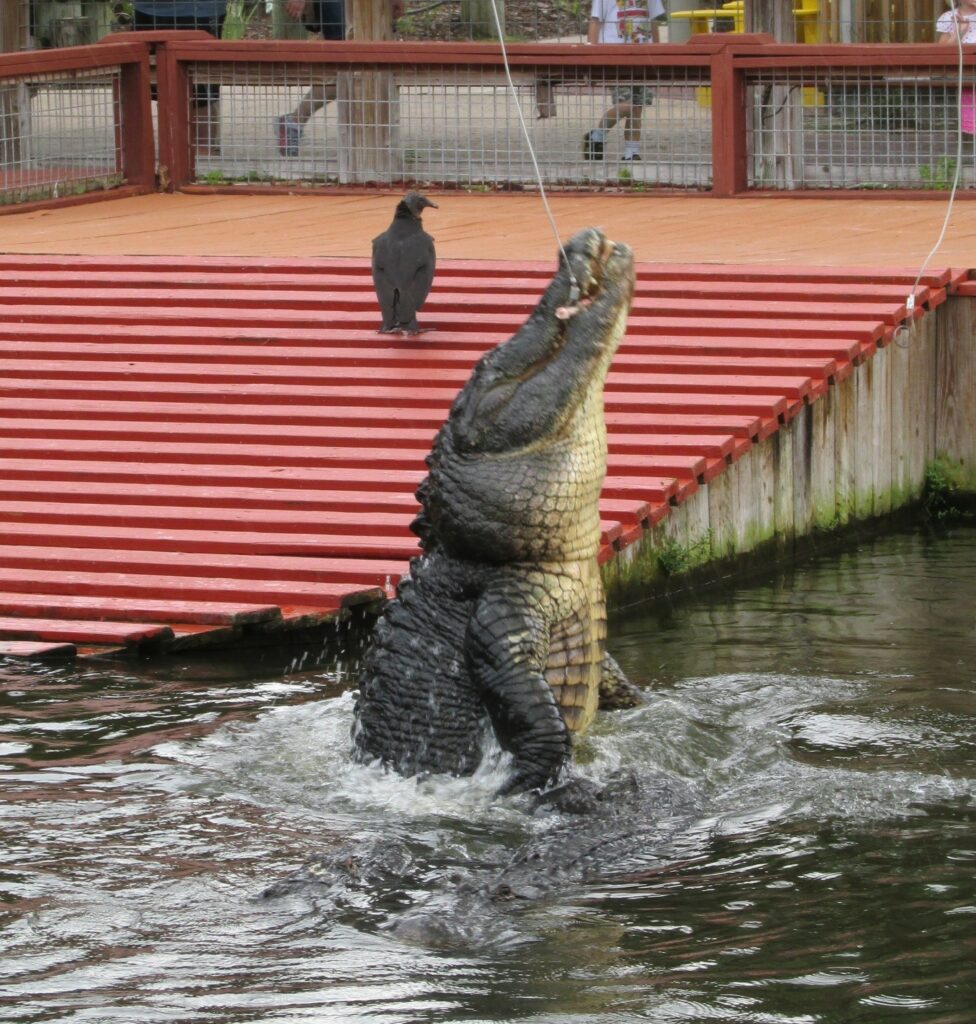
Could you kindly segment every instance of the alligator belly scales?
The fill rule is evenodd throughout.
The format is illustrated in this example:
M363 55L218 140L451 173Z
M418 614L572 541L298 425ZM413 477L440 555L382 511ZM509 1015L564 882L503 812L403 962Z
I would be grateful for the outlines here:
M406 775L431 771L467 775L477 768L488 727L513 757L513 771L502 792L538 789L555 782L571 750L571 734L586 729L600 703L626 704L631 688L605 651L606 619L603 590L596 559L600 536L599 497L606 469L606 435L603 408L603 383L624 329L633 291L633 257L628 247L610 242L595 228L574 235L537 307L513 337L483 356L455 400L427 458L428 474L416 492L422 508L413 524L422 549L376 626L360 682L353 741L359 758L378 761Z

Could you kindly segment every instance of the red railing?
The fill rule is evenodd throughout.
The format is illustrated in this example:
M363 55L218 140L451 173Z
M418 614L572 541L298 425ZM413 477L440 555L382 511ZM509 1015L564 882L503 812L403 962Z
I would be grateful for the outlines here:
M79 202L111 196L143 194L156 189L155 154L150 97L150 64L148 47L138 42L113 40L105 45L0 54L0 138L0 201L16 203L17 210L58 202ZM72 103L63 98L103 72L110 92L107 107L111 139L106 147L107 165L94 170L84 165L87 156L85 132L90 126L84 112L71 122ZM32 137L30 127L34 100L46 89L55 95L47 117L74 134L75 158L58 162L59 146L55 138L43 160L31 156ZM58 195L64 189L71 194Z
M690 44L631 47L532 44L509 46L508 58L517 86L528 93L542 79L555 82L570 95L605 93L624 79L646 81L657 93L698 94L702 143L699 173L693 184L649 179L646 159L642 179L609 163L582 167L571 115L563 118L574 152L554 150L550 163L577 161L557 182L557 187L625 191L694 191L720 197L748 195L938 196L957 161L949 147L958 55L954 47L934 45L785 45L761 35L697 35ZM199 32L115 36L95 47L0 55L0 86L41 76L117 67L119 164L124 184L101 195L156 188L221 190L231 184L221 165L204 174L195 158L189 127L193 84L204 81L275 90L284 78L294 87L310 72L384 74L413 82L420 93L426 83L476 83L476 89L505 89L503 56L496 44L217 41ZM825 184L803 177L804 152L814 148L814 163L828 164L836 158L825 148L839 130L829 125L783 128L776 123L788 101L800 105L800 90L813 94L812 105L857 91L859 104L871 90L907 90L939 115L937 131L926 124L923 141L906 158L903 176L883 177L886 148L879 145L849 185L841 172ZM387 177L319 169L314 162L278 162L274 151L260 170L233 179L233 191L286 191L361 184L401 185L409 179L399 164ZM158 162L154 160L150 92L154 82L158 98ZM976 46L964 47L965 82L976 80ZM770 166L793 163L777 184L757 166L767 159ZM686 126L676 121L669 129L679 143ZM911 147L912 132L900 129L899 143ZM870 179L875 163L882 168L881 185ZM965 181L961 194L976 194L976 182ZM245 135L237 147L245 156L252 142ZM435 187L441 183L431 174L418 180ZM512 178L511 167L505 167L498 180ZM850 138L858 137L857 126L844 128ZM902 109L900 126L914 114Z

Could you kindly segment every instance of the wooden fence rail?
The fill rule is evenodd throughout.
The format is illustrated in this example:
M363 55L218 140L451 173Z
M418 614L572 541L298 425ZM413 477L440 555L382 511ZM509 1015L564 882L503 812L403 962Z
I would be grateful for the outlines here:
M152 189L288 191L356 186L517 189L534 188L507 86L502 55L496 44L217 41L202 33L132 33L89 47L0 55L0 112L4 120L0 173L22 167L23 115L44 76L62 83L94 69L118 69L113 85L120 186L100 189L99 197ZM960 102L970 102L976 82L976 46L964 47L963 89L959 90L956 49L937 45L786 45L765 36L728 33L695 36L689 44L631 47L532 44L511 46L507 55L523 106L537 97L541 82L561 95L558 121L532 123L548 187L580 191L703 193L718 197L780 195L940 197L959 162L956 147ZM584 161L579 142L590 115L601 113L620 85L649 89L644 135L658 148L638 165L623 167L618 154L598 163ZM302 92L309 81L338 83L338 114L330 114L333 136L302 156L274 149L270 103ZM194 106L204 90L221 90L224 149L215 156L196 151L190 128ZM153 154L151 88L157 99L158 154ZM960 194L976 196L976 181L970 168ZM973 135L965 135L963 164L975 154ZM3 198L7 209L24 208L17 193ZM76 201L87 196L59 197L54 188L50 201ZM402 120L411 103L416 124ZM72 127L62 118L55 131Z

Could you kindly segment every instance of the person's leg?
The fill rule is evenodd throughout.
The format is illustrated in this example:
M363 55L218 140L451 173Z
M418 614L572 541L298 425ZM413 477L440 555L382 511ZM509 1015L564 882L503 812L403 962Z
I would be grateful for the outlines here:
M621 118L625 117L631 108L629 104L615 103L604 114L599 123L598 127L588 132L584 137L584 158L592 160L602 160L604 147L609 132L618 122Z
M556 83L547 78L536 79L535 86L537 113L538 119L547 119L556 116L556 109L554 89Z
M640 149L642 130L643 107L639 105L632 105L624 117L624 160L640 159Z
M311 87L291 114L295 121L304 126L314 113L336 98L337 89L334 81L316 83Z
M219 97L219 86L198 86L199 91L192 102L190 113L190 138L199 156L214 156L220 154Z

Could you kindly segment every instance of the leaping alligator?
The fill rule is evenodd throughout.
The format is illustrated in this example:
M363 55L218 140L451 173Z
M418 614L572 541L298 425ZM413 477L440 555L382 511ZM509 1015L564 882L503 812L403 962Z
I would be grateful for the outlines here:
M622 335L633 294L634 272L632 251L592 228L580 232L565 246L558 269L534 311L514 336L482 357L455 400L426 460L429 473L416 491L422 508L412 525L422 549L375 627L362 672L355 711L354 746L360 760L376 760L405 775L428 773L472 774L481 760L488 722L502 747L512 753L513 770L500 791L504 794L541 789L555 782L571 752L571 734L585 731L599 706L626 706L636 701L636 692L607 653L605 600L597 563L600 534L599 498L607 466L602 387Z

